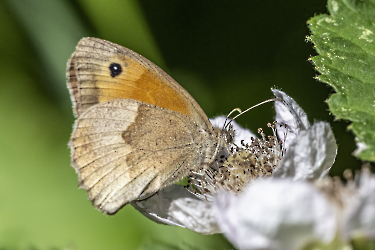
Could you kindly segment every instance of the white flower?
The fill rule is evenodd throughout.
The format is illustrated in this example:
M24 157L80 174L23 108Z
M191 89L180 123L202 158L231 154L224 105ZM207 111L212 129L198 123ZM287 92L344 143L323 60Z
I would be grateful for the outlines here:
M252 182L244 192L237 196L232 195L229 193L220 193L215 200L215 205L218 223L228 240L236 247L240 249L286 249L290 250L299 249L307 243L316 240L320 240L324 242L330 242L335 235L336 227L334 213L333 209L323 195L311 184L307 182L294 182L290 179L283 179L258 179Z
M317 122L310 126L305 113L297 104L293 99L282 92L278 90L273 90L274 96L284 101L282 102L276 101L275 104L277 127L277 132L280 140L285 141L285 146L286 154L278 167L273 173L272 177L280 177L284 178L288 177L293 178L294 181L299 180L321 178L327 175L334 162L337 151L336 142L329 124L325 122Z
M343 214L343 221L341 229L341 233L344 239L350 239L358 237L366 237L371 239L375 239L375 175L370 172L368 167L362 169L361 173L356 175L356 183L350 181L347 188L352 192L344 198L346 200Z
M315 243L323 249L350 249L350 241L363 240L363 238L375 240L375 175L371 174L370 170L364 167L356 176L355 181L348 178L347 184L343 185L340 179L327 177L313 181L294 181L290 178L266 179L258 179L252 182L242 194L235 196L228 193L219 193L214 201L218 223L221 229L234 246L240 249L301 249L308 244ZM339 245L343 248L331 248L332 245Z
M235 151L233 157L237 156L234 160L245 158L247 163L253 161L252 165L246 165L248 170L255 169L258 173L247 179L246 174L240 176L241 164L229 163L228 168L233 174L225 175L226 179L225 187L230 187L230 183L244 183L239 190L237 184L233 186L233 190L226 192L224 186L216 182L213 172L208 169L207 176L202 175L203 180L200 189L201 193L210 192L201 200L198 195L194 195L182 186L174 185L163 189L156 194L145 200L132 202L133 206L149 218L160 223L184 227L203 234L209 234L223 232L235 246L252 249L265 248L276 249L280 246L298 246L311 239L319 239L327 242L334 236L336 227L333 210L323 195L310 184L297 181L321 178L327 174L334 161L336 154L336 143L329 125L324 122L317 122L310 126L305 113L291 97L278 90L273 90L276 99L275 106L277 123L275 128L280 139L276 140L276 134L267 142L262 132L262 139L250 139L255 136L232 121L235 131L235 144L244 146ZM213 124L224 119L220 117L212 120ZM284 240L296 242L296 244L283 242ZM253 145L260 145L252 152ZM268 177L271 172L273 177L265 179L261 177ZM245 245L249 242L254 242L253 246ZM282 149L279 141L283 142ZM264 152L259 151L266 148Z

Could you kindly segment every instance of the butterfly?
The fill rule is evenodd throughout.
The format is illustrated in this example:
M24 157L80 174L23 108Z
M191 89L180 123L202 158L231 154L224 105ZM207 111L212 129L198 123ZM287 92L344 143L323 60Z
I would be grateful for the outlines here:
M89 198L94 206L106 214L113 214L130 202L155 192L182 179L192 171L211 166L226 151L233 136L228 129L213 127L203 110L190 94L170 76L150 61L131 50L111 42L96 38L82 38L67 64L67 84L71 97L76 118L69 144L71 151L71 164L78 174L79 186L87 191Z

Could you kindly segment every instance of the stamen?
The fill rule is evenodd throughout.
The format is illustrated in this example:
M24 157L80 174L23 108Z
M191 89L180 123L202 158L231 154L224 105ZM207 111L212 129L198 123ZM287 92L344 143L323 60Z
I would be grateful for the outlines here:
M212 200L213 195L220 190L229 191L236 193L240 193L246 185L256 178L266 178L271 176L274 169L275 169L282 158L283 154L283 143L279 141L276 135L276 121L272 124L270 123L266 125L273 130L273 135L266 137L262 128L258 129L258 133L261 135L261 139L255 138L251 138L250 144L244 142L244 140L241 140L241 145L230 148L231 155L226 158L224 162L219 164L216 168L212 166L208 167L202 167L198 172L192 172L190 178L191 182L188 190L200 198L206 200ZM223 160L219 157L218 161Z

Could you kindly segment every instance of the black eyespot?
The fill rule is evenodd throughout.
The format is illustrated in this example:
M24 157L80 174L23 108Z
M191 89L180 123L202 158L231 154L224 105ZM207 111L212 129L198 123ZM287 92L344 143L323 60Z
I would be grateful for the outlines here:
M116 63L112 63L109 67L111 74L112 77L115 77L121 74L122 70L122 68L120 64Z

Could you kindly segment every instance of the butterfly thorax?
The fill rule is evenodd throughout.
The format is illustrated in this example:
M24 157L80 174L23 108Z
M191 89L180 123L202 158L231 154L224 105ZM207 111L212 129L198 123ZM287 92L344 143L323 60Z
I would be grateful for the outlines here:
M217 127L213 127L212 131L209 132L205 131L200 132L206 137L204 148L204 152L205 158L201 160L201 167L206 168L210 167L211 168L216 168L218 162L223 159L229 157L230 145L233 141L234 132L232 128L229 129L225 129Z

